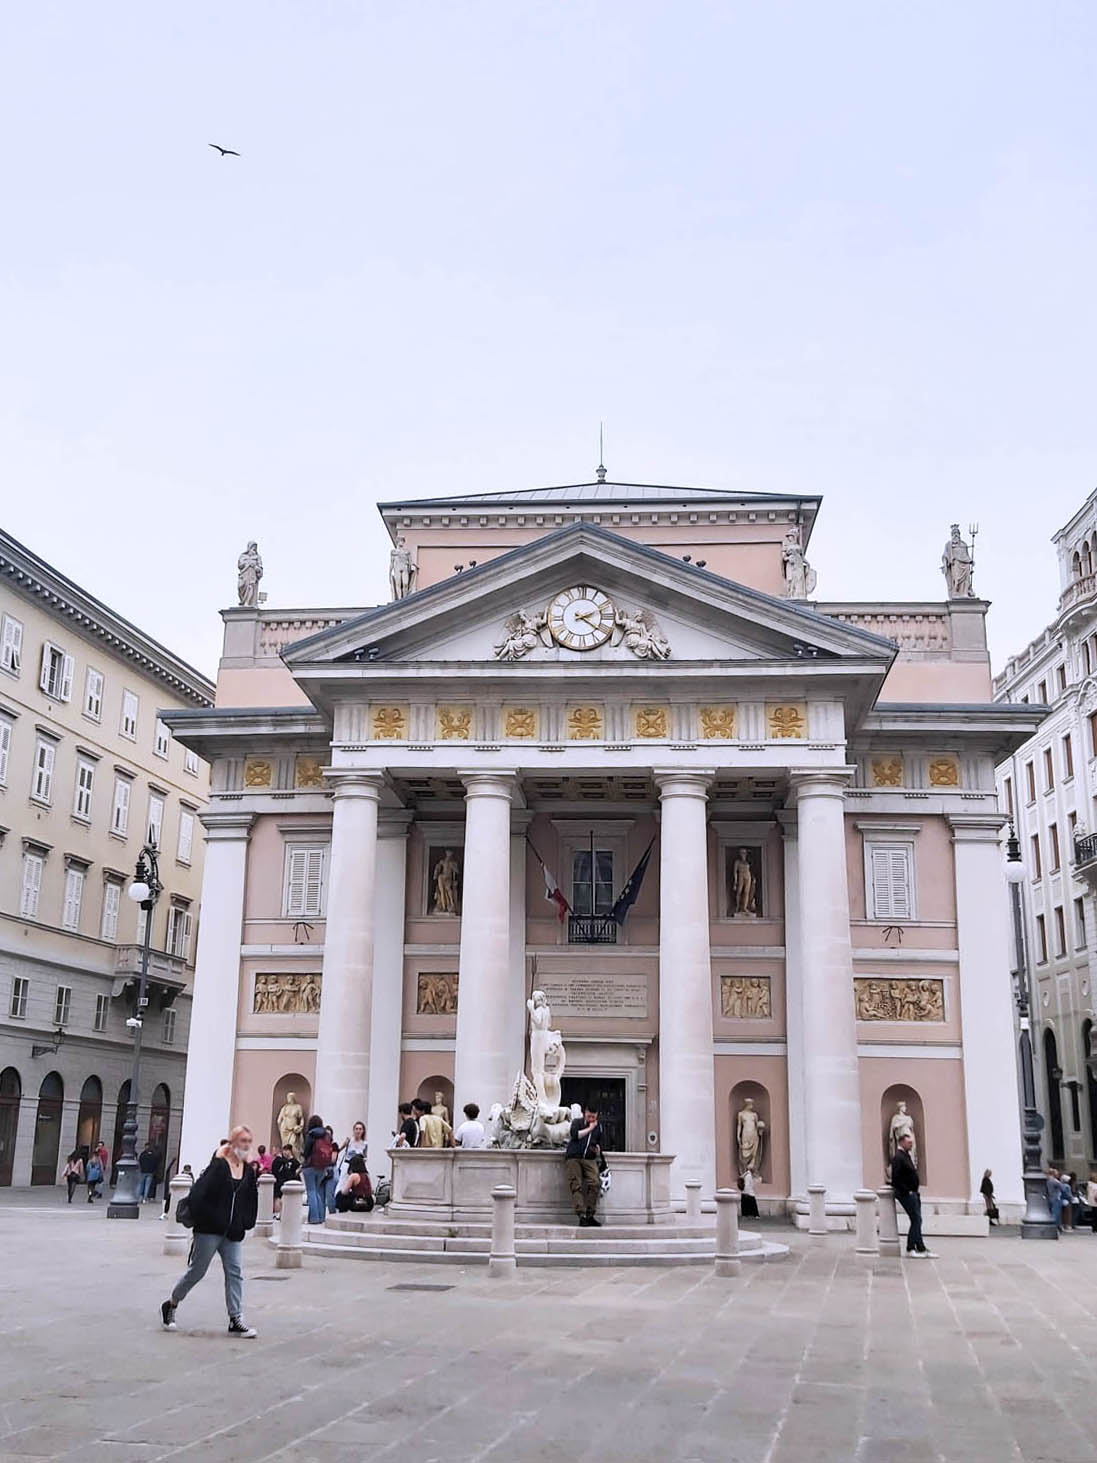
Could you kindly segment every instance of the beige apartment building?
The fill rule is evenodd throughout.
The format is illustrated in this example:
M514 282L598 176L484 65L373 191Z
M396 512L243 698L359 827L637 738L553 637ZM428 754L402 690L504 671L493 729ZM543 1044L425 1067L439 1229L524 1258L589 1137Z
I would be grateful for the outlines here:
M199 757L175 742L159 712L210 706L215 688L198 672L6 534L0 531L0 1185L54 1184L70 1150L102 1137L117 1157L132 1065L132 1038L125 1020L134 1013L145 915L126 895L138 854L147 840L159 848L163 892L153 914L150 1002L144 1025L138 1144L151 1137L170 1163L177 1151L190 1013L190 989L204 845L199 817L208 796L208 768Z

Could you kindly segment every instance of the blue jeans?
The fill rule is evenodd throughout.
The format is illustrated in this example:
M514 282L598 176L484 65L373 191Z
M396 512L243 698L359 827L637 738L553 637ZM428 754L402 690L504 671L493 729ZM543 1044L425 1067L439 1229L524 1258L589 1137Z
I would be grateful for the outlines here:
M334 1188L334 1179L329 1170L320 1170L307 1166L302 1170L308 1204L308 1224L323 1224L327 1212L330 1193Z
M230 1320L241 1315L243 1298L242 1241L231 1240L224 1236L205 1234L194 1234L187 1269L173 1288L171 1299L173 1305L178 1305L195 1285L203 1278L215 1254L220 1254L224 1276L226 1304Z
M156 1181L156 1177L155 1173L141 1173L139 1176L138 1198L139 1202L147 1198L151 1199L153 1195L153 1191Z

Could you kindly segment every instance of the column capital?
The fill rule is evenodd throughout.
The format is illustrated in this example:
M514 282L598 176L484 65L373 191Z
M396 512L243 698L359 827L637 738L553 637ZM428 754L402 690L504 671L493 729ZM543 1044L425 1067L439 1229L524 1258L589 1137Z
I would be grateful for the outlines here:
M378 837L382 839L393 839L406 837L414 816L411 810L403 808L396 809L385 809L380 812L378 823Z
M953 842L983 842L998 845L1001 831L1009 820L1006 814L995 811L975 813L946 813L946 820L952 830Z
M207 810L198 814L199 819L206 831L206 841L248 841L254 821L254 814L235 810L231 811Z
M333 796L337 801L345 798L379 800L381 791L385 784L384 775L379 772L362 769L350 769L328 767L323 769L324 784L331 789Z
M715 774L715 769L652 768L653 779L659 791L661 801L669 797L692 797L707 799L708 791Z
M503 771L488 771L463 769L457 768L456 776L464 783L466 790L466 799L477 797L494 797L511 801L517 785L517 772L509 770Z
M857 770L851 766L811 769L790 768L788 772L789 786L797 801L807 797L834 797L843 798L845 789L851 781Z

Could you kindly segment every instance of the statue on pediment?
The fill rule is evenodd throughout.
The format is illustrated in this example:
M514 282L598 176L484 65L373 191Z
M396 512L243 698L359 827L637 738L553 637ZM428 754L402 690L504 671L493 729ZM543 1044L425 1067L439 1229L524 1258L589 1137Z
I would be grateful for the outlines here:
M398 601L408 596L411 591L412 581L416 572L416 566L402 536L398 536L390 555L389 578L392 601Z
M974 597L973 578L973 554L971 548L961 537L959 525L954 523L951 527L950 538L945 546L942 557L942 571L946 580L948 599Z
M800 531L791 527L785 534L782 549L782 560L785 582L785 597L793 599L807 599L814 591L818 576L806 559L801 542Z
M245 550L238 559L238 604L243 607L254 607L258 606L259 583L263 575L263 564L257 548L257 541L249 541Z
M494 646L493 653L495 659L509 661L521 660L541 643L541 632L547 624L546 615L519 610L504 622L502 639Z
M652 612L643 608L632 612L620 609L615 612L614 623L621 643L639 659L666 660L670 655L670 644L660 629Z

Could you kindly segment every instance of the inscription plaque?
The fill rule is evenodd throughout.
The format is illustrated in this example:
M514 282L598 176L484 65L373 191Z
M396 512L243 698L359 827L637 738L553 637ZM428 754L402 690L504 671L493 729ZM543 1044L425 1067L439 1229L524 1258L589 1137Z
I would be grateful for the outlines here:
M551 979L539 979L538 986L545 991L554 1016L579 1017L611 1017L646 1018L648 1013L648 988L646 979L635 977L626 979L577 975Z

